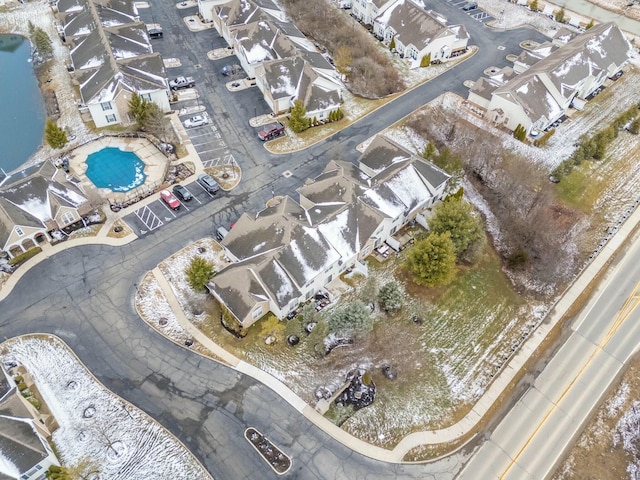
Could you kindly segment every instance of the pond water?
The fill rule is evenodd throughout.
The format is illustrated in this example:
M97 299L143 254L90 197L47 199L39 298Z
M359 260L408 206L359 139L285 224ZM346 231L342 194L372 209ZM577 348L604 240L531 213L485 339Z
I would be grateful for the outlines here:
M7 173L18 168L25 163L39 147L43 141L44 124L46 116L42 97L30 58L30 43L24 37L17 35L0 35L0 72L4 72L0 76L0 143L3 147L0 156L0 167Z

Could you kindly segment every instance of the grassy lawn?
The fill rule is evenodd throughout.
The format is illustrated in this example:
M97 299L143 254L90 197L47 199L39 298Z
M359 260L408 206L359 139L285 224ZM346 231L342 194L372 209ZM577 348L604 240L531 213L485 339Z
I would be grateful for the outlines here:
M233 354L255 365L284 382L312 406L317 402L316 391L323 386L333 392L344 384L346 374L357 366L370 371L377 390L375 403L355 412L331 407L328 417L359 438L381 446L392 448L403 436L414 431L451 425L464 416L486 387L497 367L521 336L525 325L532 323L532 308L513 291L501 271L498 256L488 247L476 266L460 268L457 278L447 288L429 289L415 285L401 268L402 257L389 259L385 263L369 262L370 273L378 278L380 286L394 278L405 286L406 296L405 308L395 315L389 316L377 309L373 331L351 345L334 349L329 355L323 356L314 352L311 343L304 333L298 346L292 347L286 341L286 322L281 322L269 313L249 329L246 338L237 338L221 326L219 305L211 298L206 300L206 317L198 324L202 331ZM346 302L355 300L366 280L362 276L347 280L355 289L340 300ZM381 366L389 364L399 373L396 379L390 381L382 373ZM264 342L269 336L276 340L269 346ZM421 318L422 324L413 321L414 314Z

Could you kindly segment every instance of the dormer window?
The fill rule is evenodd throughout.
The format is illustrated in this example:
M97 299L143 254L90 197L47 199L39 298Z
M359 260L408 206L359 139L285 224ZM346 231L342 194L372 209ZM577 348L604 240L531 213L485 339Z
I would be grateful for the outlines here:
M24 234L23 230L19 227L17 227L16 226L15 231L18 236L23 236Z

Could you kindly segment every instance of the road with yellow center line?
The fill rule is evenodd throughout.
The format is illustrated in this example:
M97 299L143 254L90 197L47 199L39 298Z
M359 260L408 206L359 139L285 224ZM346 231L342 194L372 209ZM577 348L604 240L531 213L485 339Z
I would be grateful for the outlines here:
M550 477L568 449L572 445L606 392L640 344L640 282L640 248L634 246L625 259L605 280L575 323L571 334L563 346L553 357L531 386L492 432L490 438L478 450L459 475L459 479L541 480Z

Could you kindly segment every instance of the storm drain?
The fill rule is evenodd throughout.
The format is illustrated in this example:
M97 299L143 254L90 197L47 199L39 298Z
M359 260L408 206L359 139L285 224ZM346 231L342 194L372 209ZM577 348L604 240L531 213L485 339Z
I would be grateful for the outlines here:
M283 172L283 176L286 178L288 178L292 176L293 175L291 171L287 170L288 171Z

